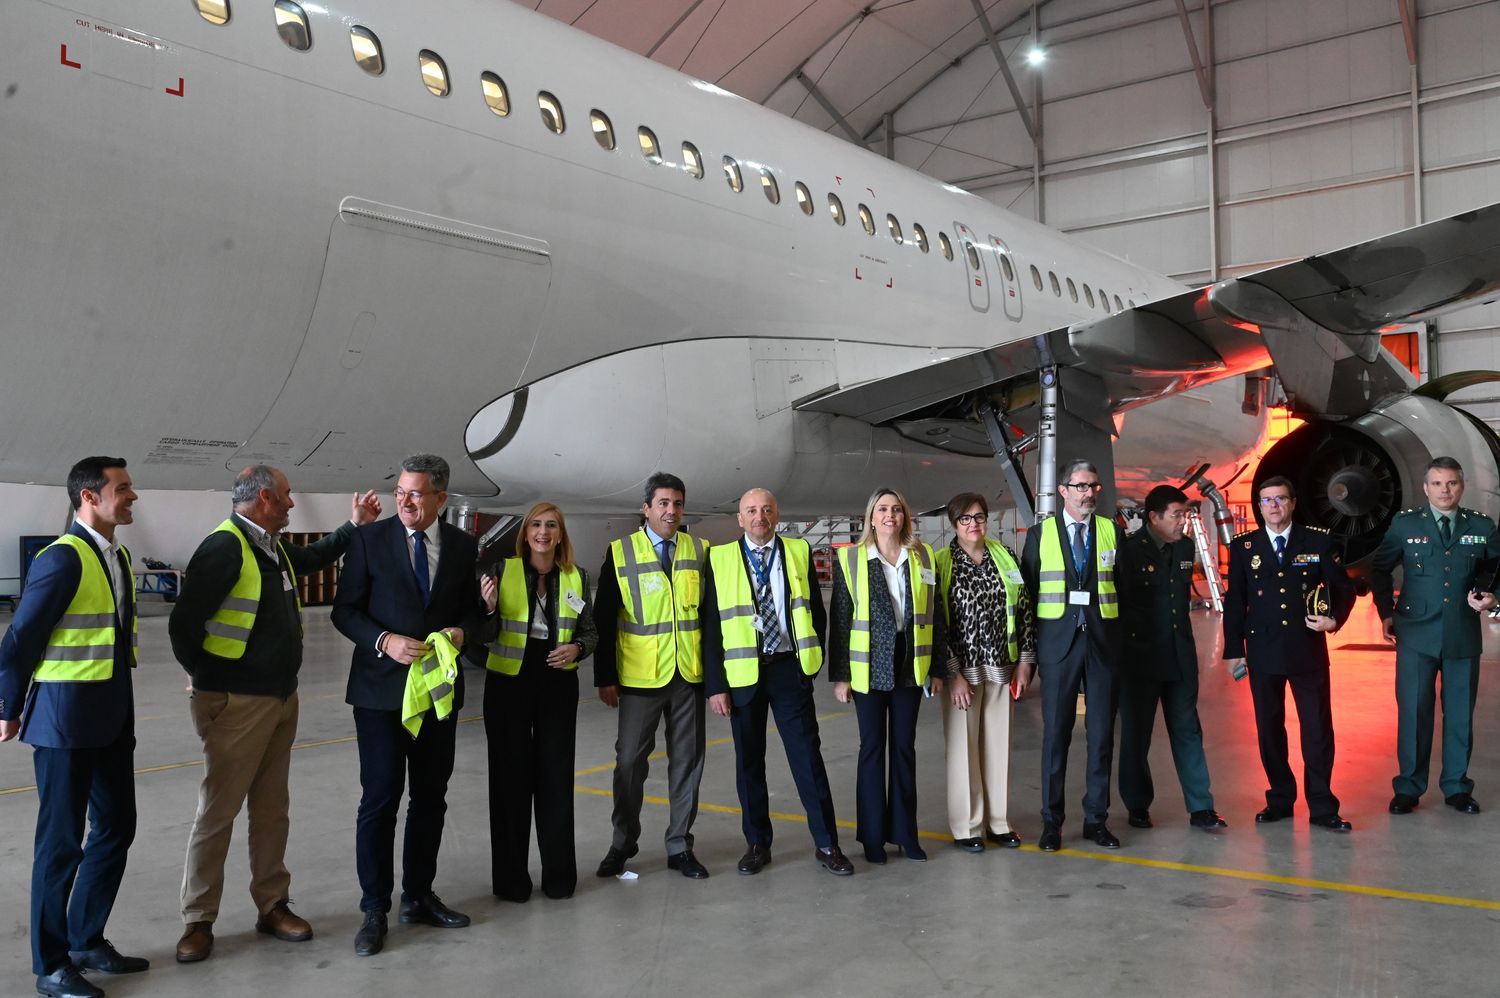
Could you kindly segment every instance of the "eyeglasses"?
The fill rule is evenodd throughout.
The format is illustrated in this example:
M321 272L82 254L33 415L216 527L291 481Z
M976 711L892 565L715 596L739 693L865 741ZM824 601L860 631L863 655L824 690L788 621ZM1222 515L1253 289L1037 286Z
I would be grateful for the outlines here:
M1092 483L1064 483L1061 487L1067 489L1071 489L1080 494L1088 492L1098 493L1103 487L1101 483L1096 482Z
M408 498L419 503L426 498L437 495L439 490L406 490L400 487L396 487L393 493L395 499L399 502L403 501Z
M1266 496L1258 498L1258 502L1263 506L1281 506L1293 502L1292 497L1286 496Z
M971 524L984 525L987 523L987 515L983 514L970 514L966 513L958 516L956 519L957 524L966 526Z

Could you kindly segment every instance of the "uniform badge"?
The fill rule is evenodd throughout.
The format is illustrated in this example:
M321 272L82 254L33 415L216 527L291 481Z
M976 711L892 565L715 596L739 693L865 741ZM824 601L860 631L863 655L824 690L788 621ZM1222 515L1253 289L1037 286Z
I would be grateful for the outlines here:
M1179 570L1187 570L1192 568L1193 564L1192 560L1184 560L1179 563Z
M1261 556L1257 554L1252 557L1250 564L1250 568L1258 570L1261 566ZM1249 545L1247 541L1247 548Z
M1246 540L1243 545L1246 550L1249 550L1252 546L1252 541Z
M1155 573L1155 564L1147 564L1146 569L1147 573Z

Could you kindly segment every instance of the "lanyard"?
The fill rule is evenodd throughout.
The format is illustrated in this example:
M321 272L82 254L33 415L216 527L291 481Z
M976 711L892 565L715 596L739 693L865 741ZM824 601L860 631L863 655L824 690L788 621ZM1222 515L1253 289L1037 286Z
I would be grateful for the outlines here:
M771 553L763 570L758 566L759 560L751 550L747 540L741 539L746 551L747 560L755 577L757 585L757 591L764 588L768 588L771 572L775 565L777 549L776 550L774 538L769 547Z

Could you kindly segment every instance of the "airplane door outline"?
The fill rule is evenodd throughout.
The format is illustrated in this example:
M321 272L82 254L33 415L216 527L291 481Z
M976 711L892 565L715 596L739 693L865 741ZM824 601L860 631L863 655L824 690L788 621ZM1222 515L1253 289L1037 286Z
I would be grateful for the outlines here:
M1022 308L1021 293L1015 261L1007 246L997 237L991 234L990 243L997 255L997 261L1003 293L1004 312L1009 319L1019 321L1022 317Z
M960 241L959 251L964 261L966 278L971 306L978 312L987 312L990 305L989 277L976 235L969 227L955 220L954 225Z

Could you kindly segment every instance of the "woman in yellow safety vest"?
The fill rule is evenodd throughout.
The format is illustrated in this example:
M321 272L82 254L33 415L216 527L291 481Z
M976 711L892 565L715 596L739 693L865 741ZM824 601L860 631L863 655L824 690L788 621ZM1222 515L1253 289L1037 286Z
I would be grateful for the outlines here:
M933 692L940 692L947 656L944 621L932 548L915 539L909 506L899 492L882 488L872 494L865 512L863 533L857 544L840 549L834 583L827 658L837 700L855 704L860 733L857 785L857 839L863 844L866 860L874 864L886 863L885 843L894 843L913 861L927 858L917 839L915 733L924 687L930 680Z
M579 661L593 651L597 641L586 574L575 562L562 510L544 501L527 512L516 540L517 557L506 559L497 574L498 634L488 653L484 708L488 750L493 894L503 899L525 903L533 889L528 867L533 807L535 811L544 894L557 900L571 896L578 880L574 842L574 763Z
M984 496L970 492L954 496L946 510L956 535L951 543L936 553L942 602L948 621L949 672L946 696L942 702L947 760L947 804L950 829L958 849L973 853L984 852L984 838L1007 849L1022 844L1008 822L1007 808L1012 700L1023 696L1035 669L1035 634L1031 608L1016 555L1001 542L987 536L989 509Z

